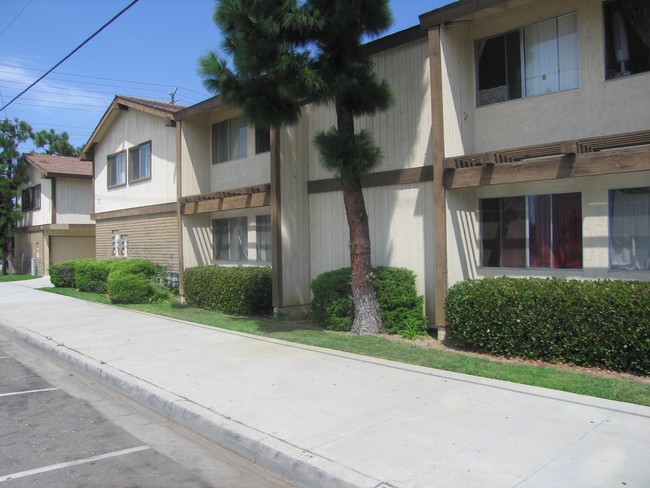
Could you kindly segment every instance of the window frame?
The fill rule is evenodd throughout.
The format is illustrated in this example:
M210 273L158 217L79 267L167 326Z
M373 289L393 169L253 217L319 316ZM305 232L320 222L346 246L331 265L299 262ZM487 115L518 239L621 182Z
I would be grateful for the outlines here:
M548 18L494 35L474 40L475 100L476 108L487 106L514 100L525 99L576 89L580 87L580 47L578 14L576 10ZM554 20L556 29L555 42L559 43L559 19L568 17L575 16L576 55L575 62L577 73L576 85L561 89L561 74L560 67L562 63L559 56L557 60L558 89L532 95L528 94L526 70L526 30ZM501 86L496 86L481 90L480 67L479 45L498 38L504 38L504 67L506 98L502 100L488 101L481 104L481 93ZM511 86L509 82L511 71L508 61L508 37L514 33L518 33L519 55L518 63L519 77L514 77L519 83L517 95L511 97Z
M626 40L628 55L633 58L626 61L627 65L619 66L616 57L616 46L613 19L616 8L614 6L620 0L604 0L602 3L602 11L603 57L604 69L603 76L605 81L610 81L627 78L634 75L650 73L650 62L647 60L650 55L650 47L645 46L643 40L639 38L639 34L635 30L626 17L625 12L620 11L624 21L626 34ZM629 71L641 59L641 69L633 72ZM618 68L625 67L626 71L617 71Z
M481 198L478 202L479 242L480 267L488 269L504 269L547 270L551 271L566 270L584 270L584 240L582 192L566 192L564 193L520 195L514 196ZM578 266L565 266L557 265L557 256L562 248L562 240L557 227L563 216L555 210L559 207L555 200L567 198L576 198L579 205L579 244L574 244L574 249L579 249ZM548 265L534 264L533 259L538 259L538 255L532 256L531 246L539 244L540 240L531 241L531 216L534 209L531 203L532 199L548 200L547 221L543 223L547 226L548 236ZM519 223L523 229L524 244L522 249L505 245L506 237L513 241L513 236L507 236L508 226L511 221L503 221L504 209L503 205L505 200L510 201L523 200L523 223ZM497 258L498 264L486 264L487 260L494 261L486 257L485 253L488 242L485 238L487 234L486 225L493 222L485 218L487 214L483 207L489 202L493 204L498 201L498 220L493 223L498 234L498 242L496 246L498 254ZM520 266L504 264L504 257L513 261L517 259L516 255L506 253L509 249L524 254L518 257L524 264ZM515 241L518 236L515 232ZM494 214L494 209L489 210Z
M248 158L248 126L241 116L237 116L217 122L213 123L211 129L211 160L213 165L244 159ZM236 144L233 144L233 125L237 123L236 127L237 131ZM223 141L219 142L225 132L226 149L225 156L222 147ZM246 136L242 139L242 133Z
M256 261L262 263L272 263L272 222L270 214L255 215L256 235L256 240L255 244L256 248ZM262 259L262 253L268 258ZM264 222L260 221L264 218Z
M615 268L612 263L614 255L614 241L617 239L624 239L625 236L614 235L614 208L613 204L615 193L618 192L625 194L631 192L638 192L650 195L650 186L645 187L623 188L613 188L608 190L608 265L609 271L615 272L650 273L650 262L647 268L640 268L624 267L622 264ZM627 237L635 241L633 245L636 250L637 239L644 236L639 236L637 229L635 228L633 237ZM635 251L634 261L638 259ZM650 219L650 214L647 218Z
M130 184L144 181L151 180L152 176L152 147L151 140L132 147L128 149L128 159L127 163L128 169L128 183ZM134 177L134 170L137 166L139 172L141 168L140 153L142 148L148 146L148 162L147 160L148 175L143 177L143 176Z
M127 159L127 149L114 153L107 155L107 187L108 189L123 187L127 185L127 174L128 170L127 168L128 164ZM117 178L117 168L111 169L113 161L116 167L119 156L123 156L124 160L124 171L123 182L118 182L112 183L111 180L112 175L115 175Z
M41 209L41 184L37 184L23 189L21 193L21 212L27 212Z
M265 153L270 151L271 144L270 137L270 129L266 129L255 126L255 153L256 155Z
M213 218L212 223L213 253L212 257L214 262L235 263L247 263L250 261L248 249L250 244L248 238L249 225L248 216L240 216L238 217L231 217ZM234 257L232 245L233 237L233 229L238 229L243 220L244 224L244 232L245 242L239 242L242 249L243 259L239 254L239 248L237 248L238 254L237 258ZM223 246L221 239L217 239L217 222L226 222L227 226L226 230L227 234L226 238L228 255L227 258L221 257L221 251L219 247Z

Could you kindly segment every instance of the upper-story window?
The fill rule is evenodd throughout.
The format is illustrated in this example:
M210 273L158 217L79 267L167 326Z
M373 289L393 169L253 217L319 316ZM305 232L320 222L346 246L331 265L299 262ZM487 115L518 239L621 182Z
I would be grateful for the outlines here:
M605 46L605 78L609 79L621 77L642 72L650 71L650 2L646 0L613 0L604 2L603 7Z
M121 151L121 152L108 156L107 167L108 165L108 188L121 186L126 184L126 151Z
M31 187L27 188L22 191L21 204L21 209L23 212L40 209L41 205L41 184Z
M496 36L477 41L475 48L478 94L476 103L481 106L504 101L535 96L579 87L578 45L577 30L577 14L573 12Z
M152 178L151 177L151 143L147 142L133 148L129 149L129 183Z
M212 163L215 164L228 161L245 158L247 157L247 135L248 129L243 119L237 117L213 124L212 129Z
M255 148L256 154L258 154L270 151L270 130L256 127L255 132Z

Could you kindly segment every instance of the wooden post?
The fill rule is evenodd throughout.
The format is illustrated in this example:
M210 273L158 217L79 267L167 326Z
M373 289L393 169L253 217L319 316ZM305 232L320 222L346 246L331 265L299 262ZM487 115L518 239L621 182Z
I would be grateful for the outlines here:
M433 176L434 194L433 201L434 207L433 211L434 219L435 293L434 303L435 309L434 321L437 327L444 328L445 323L444 306L447 290L447 283L448 271L447 267L446 194L444 183L444 136L442 76L441 37L441 26L437 25L431 28L428 33L430 73L432 126L431 138L432 142Z
M270 154L271 176L270 194L271 216L272 256L272 300L274 308L278 309L282 308L283 304L282 269L282 241L281 218L281 177L280 144L280 128L272 127L270 135Z

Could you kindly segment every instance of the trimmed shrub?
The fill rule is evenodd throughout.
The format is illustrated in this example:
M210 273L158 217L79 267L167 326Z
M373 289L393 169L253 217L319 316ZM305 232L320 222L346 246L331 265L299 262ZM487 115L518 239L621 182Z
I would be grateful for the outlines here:
M188 303L200 308L217 311L232 315L264 315L272 313L272 272L270 267L239 267L201 266L186 269L183 275L185 296Z
M133 274L128 271L119 269L111 272L108 277L107 282L108 296L112 303L132 304L139 303L150 303L156 294L156 290L150 279L142 273Z
M650 374L650 283L631 281L583 281L573 280L496 278L457 283L449 289L445 307L447 339L453 345L473 350L511 357L533 358L553 362L567 362L584 366L599 366L617 370Z
M75 266L76 260L71 260L50 265L48 268L48 272L52 283L55 287L68 288L76 288L75 273Z
M162 280L164 276L165 268L161 265L145 259L129 258L130 259L112 260L111 271L123 271L130 274L141 274L149 278L159 277Z
M76 285L79 290L84 292L107 293L107 279L110 272L115 261L111 260L101 260L88 258L77 260L75 266L75 277Z
M401 334L408 337L426 333L426 321L423 311L423 296L418 296L415 284L415 276L410 270L392 267L375 267L373 271L373 280L380 308L380 312L385 331L390 334ZM311 309L313 319L320 325L332 330L349 331L354 319L354 310L351 287L351 268L344 268L320 274L310 285L313 293Z

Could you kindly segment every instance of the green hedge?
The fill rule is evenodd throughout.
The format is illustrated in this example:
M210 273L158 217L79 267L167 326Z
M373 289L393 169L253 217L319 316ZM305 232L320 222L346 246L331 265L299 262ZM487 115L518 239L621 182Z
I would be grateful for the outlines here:
M213 310L232 315L264 315L272 313L272 272L270 267L236 267L202 266L186 269L183 275L185 298L189 304L208 310Z
M473 350L512 357L534 358L552 362L566 362L586 366L600 366L616 370L650 374L650 283L631 281L581 281L573 280L496 278L461 282L450 288L446 301L446 317L447 339L451 344Z
M118 270L110 272L107 282L108 295L111 302L116 303L128 304L145 303L151 302L156 293L155 288L150 279L141 273L133 274L126 270Z
M423 296L418 296L415 284L415 276L410 270L392 267L374 267L373 278L385 332L392 334L399 334L412 337L426 332L426 321L423 311ZM320 274L311 284L313 295L311 306L312 317L317 324L332 330L349 331L354 319L354 310L351 287L351 271L349 267Z
M103 293L107 293L107 282L108 276L113 266L114 260L85 258L76 260L75 267L75 276L76 286L79 290L84 292Z
M66 288L76 288L75 273L75 266L76 260L71 260L50 265L48 268L48 273L50 276L50 280L55 287Z

